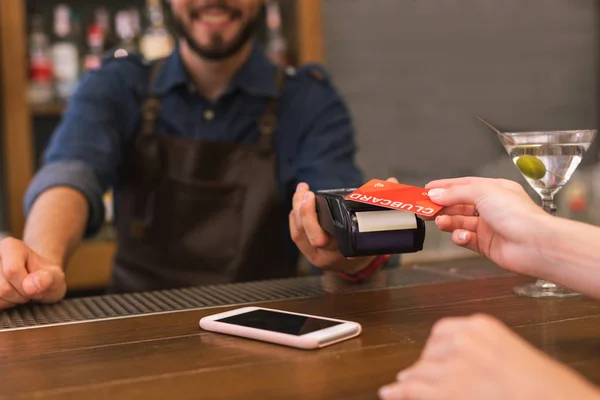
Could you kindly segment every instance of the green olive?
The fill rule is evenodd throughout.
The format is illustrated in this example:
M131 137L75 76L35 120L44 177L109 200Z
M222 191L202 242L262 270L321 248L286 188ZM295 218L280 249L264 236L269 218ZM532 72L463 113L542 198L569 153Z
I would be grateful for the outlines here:
M535 180L540 179L544 177L546 173L546 168L542 161L536 157L531 155L525 155L519 157L516 162L516 165L523 175L531 179Z

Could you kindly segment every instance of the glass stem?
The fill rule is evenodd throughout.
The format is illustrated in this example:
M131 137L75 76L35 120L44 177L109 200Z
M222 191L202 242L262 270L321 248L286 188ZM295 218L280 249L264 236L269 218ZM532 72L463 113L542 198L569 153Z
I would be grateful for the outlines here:
M553 216L555 216L557 212L557 208L554 203L554 195L546 195L542 197L542 206L543 210ZM538 279L535 285L538 289L547 290L551 290L556 288L556 285L552 283L542 279Z
M551 195L549 196L543 196L542 199L542 208L548 213L553 216L555 216L557 212L557 209L554 203L554 199Z

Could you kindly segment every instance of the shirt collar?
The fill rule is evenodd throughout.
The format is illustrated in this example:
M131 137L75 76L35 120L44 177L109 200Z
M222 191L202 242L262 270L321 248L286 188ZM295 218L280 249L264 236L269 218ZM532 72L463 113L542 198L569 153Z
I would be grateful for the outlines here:
M163 94L179 86L184 86L190 84L191 81L180 57L179 46L177 45L171 54L167 57L152 86L152 92L159 95Z
M278 97L280 92L279 88L276 81L277 67L270 62L258 44L254 43L250 56L233 78L225 92L230 93L237 89L241 89L249 94L257 96ZM179 46L177 45L171 55L168 56L152 87L152 92L156 94L163 94L176 87L181 86L186 86L193 87L193 84L184 66L180 56Z
M233 78L230 84L228 91L237 89L238 88L252 95L271 97L278 97L280 90L277 84L276 78L277 74L277 67L270 62L258 44L255 43L249 58Z

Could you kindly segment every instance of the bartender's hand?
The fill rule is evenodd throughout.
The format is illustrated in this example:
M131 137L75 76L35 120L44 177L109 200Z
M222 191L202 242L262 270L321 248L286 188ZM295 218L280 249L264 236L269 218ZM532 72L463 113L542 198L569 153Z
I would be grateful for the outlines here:
M316 209L316 205L315 194L310 191L308 184L304 183L300 183L297 187L296 192L293 197L293 208L289 215L289 220L291 235L292 239L310 263L318 267L323 269L343 272L349 274L354 274L367 267L376 257L360 257L349 259L345 258L340 252L336 239L323 230L319 224Z
M599 400L600 393L589 383L570 369L530 345L496 319L484 314L466 317L444 319L435 324L419 359L415 364L398 374L397 381L380 389L379 394L381 400L421 400L446 399L481 400L578 399Z
M37 254L21 241L13 238L7 237L0 242L0 309L5 309L34 300L42 302L55 302L61 300L66 292L66 285L64 273L61 266Z
M444 206L434 221L442 231L452 232L452 239L455 244L468 248L484 255L502 267L515 272L528 273L531 266L542 262L538 246L540 235L551 216L543 211L527 194L520 184L509 180L467 177L434 181L426 185L431 201Z

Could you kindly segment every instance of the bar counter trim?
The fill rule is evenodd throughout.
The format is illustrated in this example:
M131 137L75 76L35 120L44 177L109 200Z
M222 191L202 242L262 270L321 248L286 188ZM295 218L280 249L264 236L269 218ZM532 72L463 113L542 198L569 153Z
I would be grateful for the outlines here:
M18 330L140 316L237 305L246 305L269 301L317 297L346 292L361 292L386 288L393 288L485 278L510 274L492 265L482 273L472 274L468 272L470 264L481 262L477 259L461 260L450 263L448 269L458 271L450 273L444 269L433 268L426 265L399 269L381 270L362 283L350 283L332 274L318 276L217 285L158 291L97 296L69 299L53 304L27 304L0 312L0 331ZM459 265L458 269L451 266ZM461 272L465 267L467 272Z

